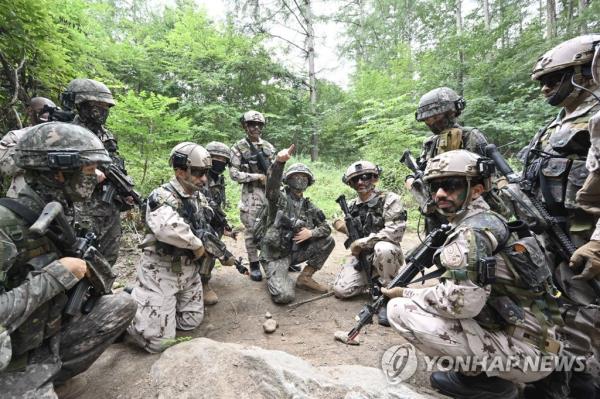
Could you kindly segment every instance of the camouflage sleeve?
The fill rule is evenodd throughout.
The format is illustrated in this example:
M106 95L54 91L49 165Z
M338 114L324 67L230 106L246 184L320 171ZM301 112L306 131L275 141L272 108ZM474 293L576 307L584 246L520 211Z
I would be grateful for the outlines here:
M21 285L0 294L0 325L10 333L20 326L38 307L60 293L73 287L77 283L78 279L58 261L53 261L43 268L41 273L36 275L25 281ZM3 255L1 258L3 263L0 268L7 270L15 261L17 254L17 249L11 239L7 237L5 233L0 232L0 251Z
M597 172L600 168L600 111L590 119L589 124L589 128L591 144L590 148L588 152L586 164L587 169L591 172Z
M312 238L322 238L327 237L331 235L331 228L327 222L326 217L322 210L316 207L311 203L311 208L312 206L311 212L313 216L313 221L315 226L312 230Z
M439 262L447 271L448 278L443 278L442 282L434 286L423 288L406 288L403 293L404 297L410 298L426 311L446 318L461 319L473 318L478 315L483 308L492 288L489 284L483 287L470 280L467 276L467 268L480 249L491 254L491 247L498 244L490 243L490 237L484 236L469 229L463 229L453 234L439 252Z
M19 139L19 131L9 131L0 141L0 173L3 175L12 177L16 174L19 169L15 163L14 155L17 143Z
M174 194L161 187L152 192L148 198L148 204L146 214L146 223L158 241L180 248L194 250L196 250L203 246L201 240L194 235L188 223L177 211L179 205L178 200Z
M231 179L239 183L247 183L261 179L262 174L245 172L241 170L242 160L242 156L239 150L235 145L231 149L231 164L229 170L230 175Z
M424 141L421 152L418 158L417 157L417 162L418 168L422 171L424 171L427 164L429 151L435 139L435 136L428 136Z
M285 163L281 162L275 161L268 170L266 187L265 191L268 201L272 204L276 204L279 198L280 194L280 189Z
M406 228L406 212L398 195L389 191L386 195L383 209L384 227L379 232L370 234L367 238L366 243L366 248L371 248L379 241L386 241L394 243L398 243L401 241Z
M472 152L476 153L480 155L485 156L485 147L487 146L488 142L484 134L478 129L474 128L469 132L464 148Z

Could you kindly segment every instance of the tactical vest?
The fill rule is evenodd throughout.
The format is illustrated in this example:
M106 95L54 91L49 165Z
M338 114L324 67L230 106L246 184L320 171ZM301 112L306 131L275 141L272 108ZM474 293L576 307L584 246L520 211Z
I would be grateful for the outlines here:
M27 281L29 275L35 275L41 273L42 268L59 258L57 250L52 242L45 237L38 237L31 234L25 221L5 207L0 206L0 231L4 232L16 247L16 252L11 252L12 246L8 243L0 242L0 254L2 258L0 274L0 289L4 292L14 289ZM62 311L67 301L66 293L60 293L38 308L10 335L12 346L12 359L8 370L20 370L26 366L28 359L27 353L31 350L41 346L45 340L60 332Z
M525 328L525 307L529 308L538 324L539 331L531 331L530 334L540 350L544 351L550 326L563 324L556 299L560 295L552 283L552 277L544 251L535 237L531 234L526 225L517 221L509 224L500 216L486 211L467 218L460 224L461 228L468 226L472 233L482 235L471 238L467 258L467 269L447 270L441 278L451 278L458 281L469 280L481 286L491 284L492 289L484 307L475 320L485 329L493 331L514 331L514 328ZM486 244L482 240L484 235L492 235L498 242L498 246L490 258L484 250ZM497 267L500 261L515 278L509 278L510 274L499 275ZM439 250L435 257L439 265Z
M245 139L241 139L235 146L241 155L241 163L240 167L241 171L249 173L253 173L264 174L264 172L259 168L256 154L253 155L251 150ZM274 153L269 145L261 145L259 146L255 143L257 150L262 152L266 159L272 160Z
M484 148L466 148L471 134L476 129L471 127L454 126L454 127L445 130L439 134L433 136L425 142L423 152L424 157L419 160L423 165L423 170L428 160L438 155L452 150L465 149L475 152L481 155L485 155Z
M363 229L363 236L367 236L372 233L376 233L383 229L385 225L384 212L385 192L379 192L376 196L365 202L359 203L356 201L349 206L350 213L354 220L358 219Z

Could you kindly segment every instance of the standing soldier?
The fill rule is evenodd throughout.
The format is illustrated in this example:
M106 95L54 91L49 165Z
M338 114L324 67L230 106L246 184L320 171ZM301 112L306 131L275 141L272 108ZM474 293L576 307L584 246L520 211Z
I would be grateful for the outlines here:
M561 108L560 113L549 125L538 132L524 151L524 175L533 195L543 202L550 215L558 219L576 247L589 243L598 217L576 202L576 194L582 187L588 175L586 159L590 146L590 134L588 127L591 117L600 110L600 103L591 93L600 94L599 86L593 79L591 69L595 46L600 40L600 34L580 36L560 44L540 57L533 68L532 79L539 81L542 93L550 105ZM596 302L597 296L583 279L573 279L574 273L568 266L568 259L553 259L555 281L563 294L561 308L565 316L566 325L557 331L565 345L565 350L570 354L588 356L595 351L591 340L596 330L596 310L587 306ZM553 398L593 396L593 380L589 372L560 372L529 387L532 397L543 395ZM547 252L553 254L559 253L548 243Z
M496 358L506 365L507 359L518 359L521 363L509 369L484 370L477 375L472 374L475 370L435 372L431 375L431 385L444 394L456 398L516 399L518 392L514 382L529 382L538 380L549 374L551 370L528 370L522 366L527 359L540 362L542 356L550 357L552 367L560 345L554 338L554 326L561 321L556 302L552 296L552 281L543 250L527 229L519 230L519 236L512 236L504 218L492 211L481 195L491 188L494 170L492 161L465 150L454 150L438 155L429 161L424 176L437 211L445 215L453 229L445 243L435 253L432 262L446 269L437 285L424 288L383 288L381 293L393 299L388 304L388 312L391 324L408 341L429 356L474 357L473 365L487 359Z
M283 175L285 163L290 159L295 147L293 144L290 148L282 150L277 154L276 161L269 170L266 188L267 205L264 238L261 239L261 262L264 266L268 282L267 287L274 303L283 304L293 301L295 297L295 286L318 293L324 293L328 291L326 287L313 280L313 274L323 266L335 246L331 231L323 212L304 196L304 191L315 182L313 174L306 165L299 163L291 165ZM307 261L295 284L288 274L290 266L299 264ZM280 190L282 178L286 188Z
M90 196L97 182L96 167L110 161L108 154L99 140L88 129L63 123L47 123L32 128L20 139L15 152L16 164L23 170L26 183L19 192L17 201L4 199L0 208L0 269L0 384L3 398L56 398L53 385L59 395L74 395L78 384L65 382L86 370L128 326L135 313L135 302L126 294L104 295L99 298L89 313L73 317L65 317L63 311L67 298L67 291L76 285L89 270L85 260L63 255L64 244L55 234L36 235L29 229L48 201L58 201L67 212L74 202L78 202Z
M376 283L385 286L394 278L405 261L400 245L406 226L406 214L399 196L392 192L378 190L376 186L382 171L378 166L368 161L361 160L352 164L347 169L342 180L356 191L358 197L349 202L349 211L353 218L360 221L364 237L352 242L350 249L353 256L342 268L336 278L334 285L335 296L339 298L348 298L363 293L371 283L367 279L367 272L360 270L358 257L363 252L368 254L368 262L373 271L369 274L377 279ZM379 325L389 326L387 318L386 307L383 305L378 316ZM348 234L344 220L336 220L333 225L336 230Z
M193 330L203 321L204 309L202 294L202 285L199 273L200 264L195 260L207 257L202 240L194 234L195 226L207 225L212 217L212 212L205 197L199 192L207 180L206 175L211 167L211 159L209 154L202 146L189 142L179 144L172 149L169 161L176 175L167 183L152 191L147 200L146 221L146 236L142 244L143 252L138 266L136 283L131 294L138 304L138 310L128 331L133 342L152 354L163 351L175 337L177 330ZM221 263L228 265L234 264L225 261Z
M102 83L89 79L76 79L70 82L65 92L60 96L65 107L76 111L76 116L72 123L90 129L103 142L112 160L112 164L126 174L124 161L118 153L117 141L111 133L105 129L104 125L108 117L110 108L116 104L109 89ZM123 198L113 190L111 183L106 180L97 186L91 198L82 205L78 216L82 225L89 226L98 236L99 249L112 266L118 257L122 231L121 227L120 212L131 208L132 198Z
M223 209L226 205L226 198L225 181L223 173L230 163L231 157L231 152L228 146L220 142L212 141L205 146L210 155L212 160L212 165L207 175L207 183L203 190L203 193L207 199L214 215L211 221L211 225L220 239L224 234L235 239L236 235L232 230L227 220L226 215ZM211 262L206 262L206 269L200 271L203 286L204 300L204 305L215 305L218 301L218 296L209 284L211 273L215 264L215 260L211 258Z
M246 137L237 142L231 149L231 160L230 177L242 185L242 192L239 204L240 218L245 227L245 243L250 265L250 276L253 281L262 281L258 253L258 244L253 236L253 229L258 211L266 202L265 192L266 176L269 166L275 153L275 148L268 142L260 137L265 124L265 117L258 111L247 111L240 119L242 127L246 133Z

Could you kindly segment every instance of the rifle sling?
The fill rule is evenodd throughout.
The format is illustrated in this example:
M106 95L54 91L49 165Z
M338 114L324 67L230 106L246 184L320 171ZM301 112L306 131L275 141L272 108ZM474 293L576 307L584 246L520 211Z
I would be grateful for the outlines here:
M438 269L425 275L417 279L411 281L410 284L416 283L420 282L423 283L428 280L441 277L445 272L445 270L443 269Z

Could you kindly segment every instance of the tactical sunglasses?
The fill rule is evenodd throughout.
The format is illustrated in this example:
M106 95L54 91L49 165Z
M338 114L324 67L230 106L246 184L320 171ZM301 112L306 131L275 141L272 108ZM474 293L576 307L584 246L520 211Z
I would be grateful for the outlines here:
M546 86L550 88L554 87L555 86L560 83L565 75L565 70L560 70L562 71L559 71L543 75L538 78L541 87Z
M195 177L200 177L205 176L208 172L209 169L206 168L192 167L190 169L190 174Z
M447 193L454 192L458 190L466 188L466 180L463 178L454 177L456 178L437 179L432 181L428 183L428 186L430 193L434 194L441 188Z
M350 181L355 184L358 183L359 180L365 181L369 181L375 177L376 177L376 175L372 173L365 173L351 178Z
M262 127L265 125L261 122L253 121L250 121L246 122L246 125L250 127Z

